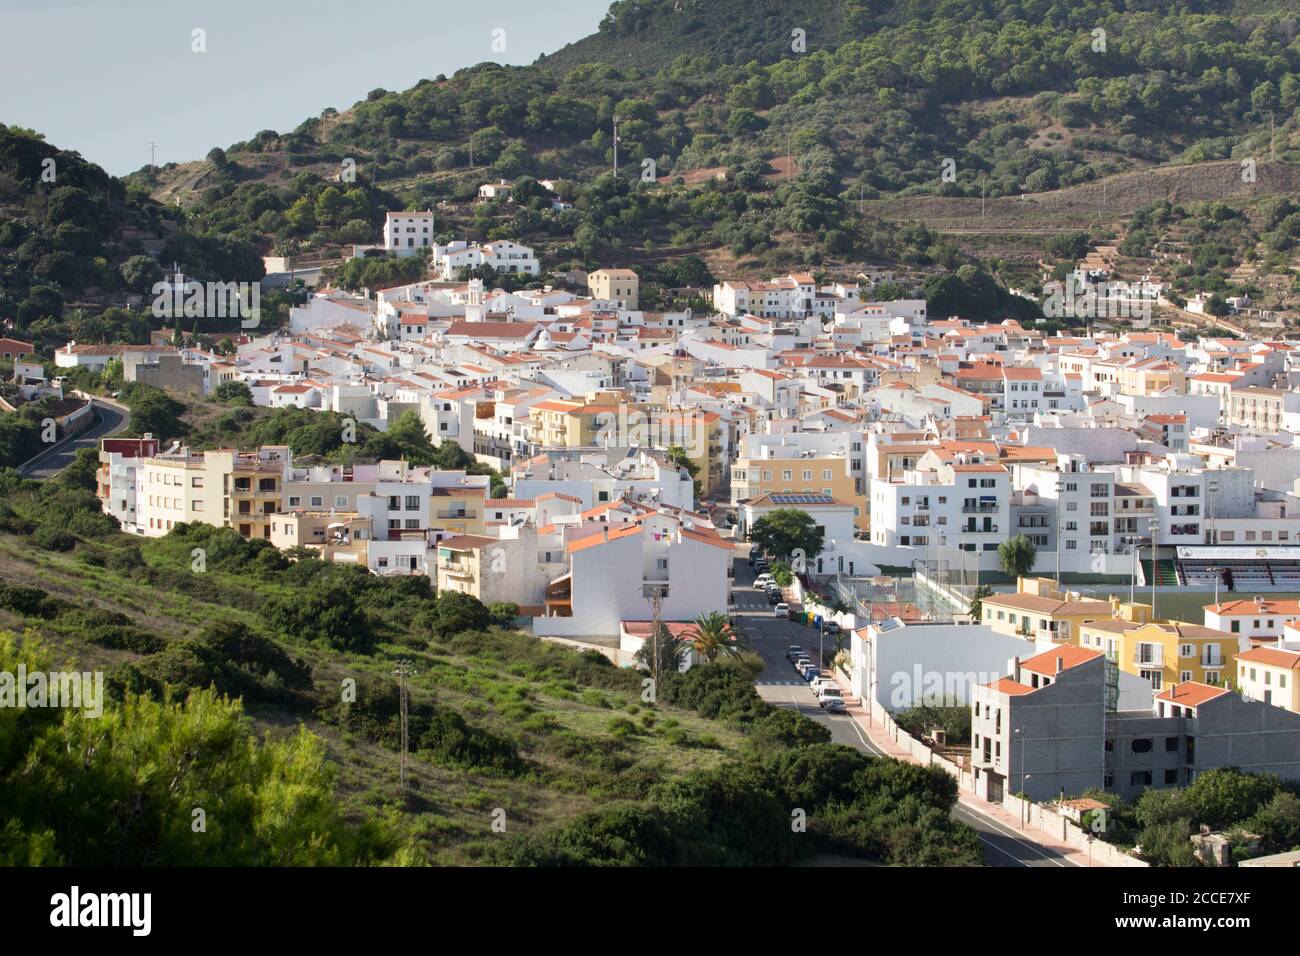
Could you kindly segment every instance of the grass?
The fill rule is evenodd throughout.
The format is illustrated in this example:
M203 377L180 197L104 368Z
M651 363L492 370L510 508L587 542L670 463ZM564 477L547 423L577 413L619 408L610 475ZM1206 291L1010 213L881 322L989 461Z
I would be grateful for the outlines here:
M516 633L494 632L480 643L470 639L434 641L379 613L381 639L374 655L360 656L273 634L289 653L310 663L317 695L330 695L346 678L390 681L396 659L410 659L417 673L411 680L412 708L427 704L459 714L478 732L511 740L524 762L522 771L512 774L443 766L421 753L412 754L405 820L431 864L467 864L493 861L502 839L501 820L508 835L561 824L611 798L639 798L655 783L730 759L745 745L740 730L667 705L641 702L638 676L613 668L581 669L581 655ZM0 533L0 566L7 581L34 586L82 607L125 613L135 624L171 642L194 636L216 620L240 622L265 631L255 610L265 599L292 588L210 569L201 575L176 567L165 546L120 534L64 554L36 550L23 538ZM359 819L366 812L395 812L400 808L398 755L395 750L308 711L294 711L263 703L245 702L256 732L287 736L301 723L324 740L337 774L337 799ZM100 647L63 631L52 621L29 619L0 608L0 628L19 631L32 626L61 658L83 667L108 670L141 655ZM153 581L142 581L128 572L86 562L86 552L101 558L140 547Z

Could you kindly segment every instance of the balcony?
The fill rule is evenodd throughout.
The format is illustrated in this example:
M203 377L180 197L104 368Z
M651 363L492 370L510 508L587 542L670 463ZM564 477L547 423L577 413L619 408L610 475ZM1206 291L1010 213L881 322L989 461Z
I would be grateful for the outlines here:
M470 510L459 511L449 510L439 510L436 515L437 518L445 520L475 520L478 516L478 512Z
M1139 653L1135 653L1133 660L1134 666L1141 668L1153 669L1164 668L1163 654L1159 654L1152 656Z
M445 573L450 577L467 582L472 582L474 579L474 573L472 568L468 566L453 562L447 562L438 564L439 570Z
M963 514L992 514L998 511L999 505L995 504L963 505L961 509Z

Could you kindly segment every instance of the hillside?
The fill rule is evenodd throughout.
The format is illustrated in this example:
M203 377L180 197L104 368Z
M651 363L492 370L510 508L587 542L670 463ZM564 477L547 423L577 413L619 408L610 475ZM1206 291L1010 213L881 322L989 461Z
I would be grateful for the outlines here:
M107 703L99 720L59 719L57 710L0 708L0 864L165 865L477 864L780 865L830 852L898 864L968 864L980 859L974 832L950 819L956 784L943 771L866 758L850 748L831 746L827 729L794 711L768 706L755 693L753 659L705 665L666 678L647 696L641 673L509 630L512 613L458 594L435 595L426 577L381 577L207 526L179 526L164 538L146 540L117 531L88 490L96 464L92 453L56 480L37 486L0 470L0 669L66 667L106 672ZM409 784L402 794L397 667L409 671ZM789 807L808 810L808 835L792 832ZM206 830L189 826L195 807L205 811ZM903 807L890 796L899 788L912 796Z
M154 283L163 277L163 265L178 264L188 276L236 281L258 279L263 273L254 242L217 235L189 222L182 211L164 207L139 186L111 176L81 156L45 142L38 132L0 124L0 320L11 321L17 335L60 343L70 338L99 341L106 323L134 340L161 323L127 315L121 305L148 306ZM108 323L99 322L96 314L111 311Z
M643 270L653 308L659 287L689 286L681 270L707 282L692 256L712 270L756 274L795 266L852 273L867 265L891 264L914 276L973 259L1031 260L1042 247L1027 239L1059 224L1040 225L1064 196L1077 195L1080 219L1094 192L1107 192L1104 221L1109 231L1154 197L1181 202L1195 194L1173 183L1182 167L1195 182L1244 157L1292 171L1300 157L1300 56L1295 43L1300 18L1272 0L1131 0L1063 6L1040 1L1012 5L990 0L830 0L801 4L650 0L615 3L594 33L524 68L482 64L398 93L378 89L342 113L330 107L289 133L266 130L198 161L138 172L130 179L214 228L267 249L331 255L351 243L374 241L387 208L433 208L443 237L512 238L532 244L555 270L622 260ZM476 203L478 185L498 177L524 183L515 203ZM972 221L969 202L949 206L921 196L986 201L1004 225ZM539 178L559 179L558 193L575 208L555 212L545 191L527 184ZM1256 182L1251 195L1269 195L1293 181L1289 171ZM619 175L612 177L614 120L618 120ZM916 199L927 211L922 229L910 213ZM1133 175L1153 174L1135 191Z

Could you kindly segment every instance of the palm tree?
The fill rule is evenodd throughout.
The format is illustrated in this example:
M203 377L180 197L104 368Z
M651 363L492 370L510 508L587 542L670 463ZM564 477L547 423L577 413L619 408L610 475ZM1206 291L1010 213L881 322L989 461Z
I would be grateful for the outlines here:
M984 598L992 596L993 592L992 588L987 585L980 585L975 591L972 597L968 612L973 620L978 621L982 619L982 602Z
M696 653L707 662L713 662L720 655L734 656L739 654L741 646L726 616L716 610L698 615L693 623L694 631L691 637Z

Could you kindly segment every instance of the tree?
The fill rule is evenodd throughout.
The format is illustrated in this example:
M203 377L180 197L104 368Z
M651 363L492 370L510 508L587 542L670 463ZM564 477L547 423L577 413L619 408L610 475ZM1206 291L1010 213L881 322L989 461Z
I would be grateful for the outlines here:
M798 509L777 509L759 518L752 526L750 538L765 553L784 560L801 557L805 561L810 561L823 551L825 533L808 512ZM800 574L806 569L796 564L792 569Z
M367 654L374 649L375 636L368 617L358 602L355 589L341 578L325 577L316 580L306 588L270 599L260 608L261 617L269 626L294 639L304 642L321 642L335 649Z
M1018 535L1001 543L998 548L999 563L1004 573L1014 578L1026 577L1032 570L1036 561L1036 549L1032 541L1025 535Z
M675 636L661 623L658 632L646 638L641 648L635 653L634 658L638 665L645 667L657 679L662 675L677 673L688 650L687 643Z
M974 593L968 611L972 619L978 621L982 619L982 601L993 594L992 588L987 585L979 585Z
M340 813L322 741L303 729L276 739L256 740L239 701L224 699L211 690L196 690L185 698L161 702L128 694L121 703L107 702L97 720L58 708L0 710L0 865L140 866L144 865L301 866L365 864L389 856L395 849L372 823L358 829ZM0 671L13 672L19 660L33 673L53 666L42 646L0 633ZM195 808L204 810L204 828L194 828Z
M721 655L734 656L739 654L741 646L725 615L716 610L698 615L693 623L694 632L692 638L695 652L706 662L711 663Z
M252 394L246 383L239 381L227 381L219 385L214 391L214 395L217 400L227 404L243 406L252 406Z
M466 631L483 631L492 624L492 616L488 608L478 599L471 595L456 591L444 591L439 595L435 609L433 626L437 634L444 637Z
M404 455L412 464L422 466L435 463L436 451L419 414L414 409L402 413L389 428L388 435L400 446Z

